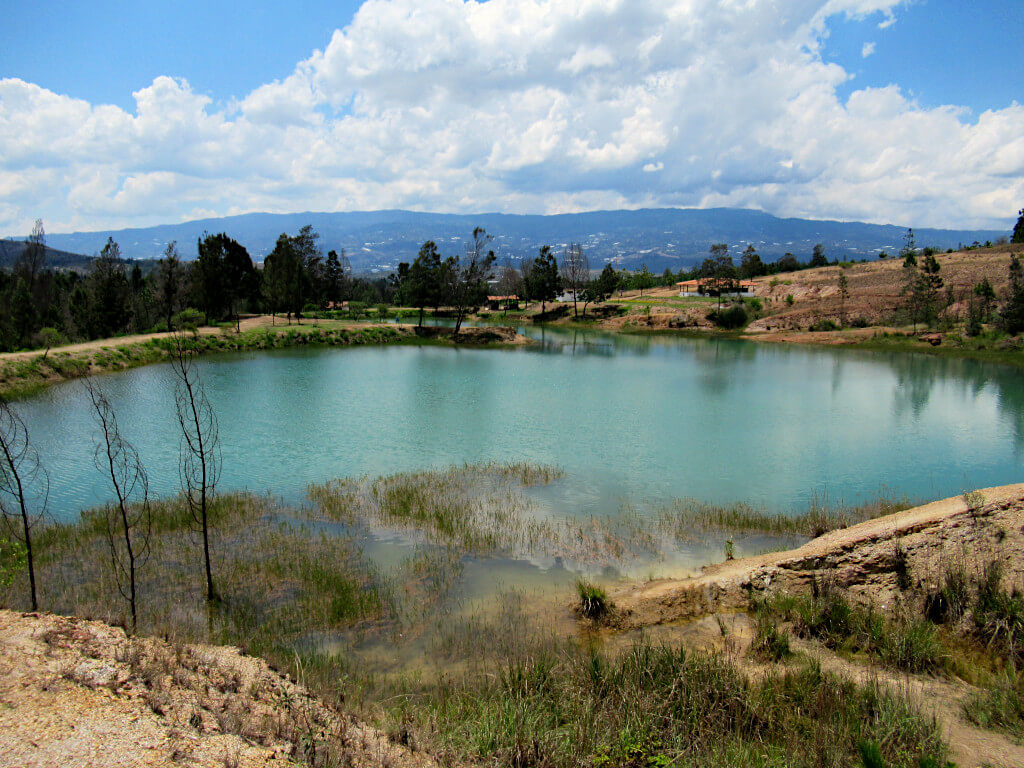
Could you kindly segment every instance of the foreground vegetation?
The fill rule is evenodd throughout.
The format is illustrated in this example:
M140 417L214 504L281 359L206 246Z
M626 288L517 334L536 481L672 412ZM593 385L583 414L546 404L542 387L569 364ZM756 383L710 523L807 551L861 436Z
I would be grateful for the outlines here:
M804 661L751 678L728 656L638 641L622 649L601 647L600 636L578 635L564 609L574 590L571 572L553 594L537 596L497 589L480 602L464 603L462 573L477 560L559 553L580 559L576 566L593 572L662 550L696 521L733 538L754 530L795 534L814 525L841 525L872 513L819 509L793 527L765 513L704 508L681 502L644 521L632 509L609 521L551 520L522 489L558 480L558 469L526 464L489 464L329 483L309 489L310 504L295 509L265 496L230 494L214 497L209 514L219 599L205 600L194 523L182 498L152 503L148 561L139 573L138 631L173 639L237 645L295 676L327 702L381 723L394 740L427 749L445 761L494 761L497 765L598 766L847 766L864 750L875 751L891 766L940 765L945 753L934 723L922 718L899 696L875 685L846 682ZM41 608L126 624L126 608L110 570L105 510L90 510L77 523L42 526L36 537ZM401 559L384 568L367 551L370 530L407 536ZM592 608L609 606L601 586L581 583L577 588ZM24 587L21 573L7 592L7 605L22 605Z

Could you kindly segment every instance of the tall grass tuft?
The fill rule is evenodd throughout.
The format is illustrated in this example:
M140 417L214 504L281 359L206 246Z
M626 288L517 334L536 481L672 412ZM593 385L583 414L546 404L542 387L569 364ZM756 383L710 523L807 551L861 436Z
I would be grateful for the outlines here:
M610 610L611 605L604 589L585 580L577 580L576 587L578 598L577 610L580 615L596 623L606 617Z

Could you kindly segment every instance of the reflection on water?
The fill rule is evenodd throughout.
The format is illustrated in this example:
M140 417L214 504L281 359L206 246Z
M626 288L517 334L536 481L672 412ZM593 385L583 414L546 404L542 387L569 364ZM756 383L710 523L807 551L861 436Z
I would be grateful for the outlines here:
M296 502L308 484L340 476L374 475L477 461L528 460L563 467L568 479L546 492L563 515L608 515L624 501L652 504L683 496L721 504L742 500L773 509L804 509L814 494L840 504L865 502L884 488L919 500L1020 480L1021 445L1024 440L1024 388L1019 370L974 362L904 354L762 345L732 340L613 335L573 329L523 327L539 343L512 351L409 346L240 353L204 359L199 366L220 421L224 456L223 489L270 490ZM108 492L92 463L94 432L83 382L68 382L19 405L51 475L51 512L69 520L83 507L106 500ZM156 495L176 493L178 438L173 412L173 378L167 366L152 366L98 379L147 465Z

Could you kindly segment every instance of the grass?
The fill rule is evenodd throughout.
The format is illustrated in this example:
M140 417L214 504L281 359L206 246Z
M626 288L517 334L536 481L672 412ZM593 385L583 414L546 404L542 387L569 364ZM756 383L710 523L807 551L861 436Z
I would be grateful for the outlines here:
M831 649L849 653L865 653L890 667L912 673L937 673L946 669L947 653L935 625L920 616L898 611L888 617L875 610L872 605L864 606L850 601L843 591L827 578L814 581L812 594L781 597L772 596L754 604L759 621L769 617L792 622L792 630L798 637L815 639Z
M1006 670L995 677L986 688L975 693L965 702L963 710L968 720L982 727L1006 732L1019 739L1024 738L1024 675L1014 670Z
M731 532L759 533L772 535L817 537L827 532L904 510L913 506L907 497L895 499L880 495L876 500L862 505L833 507L826 501L812 500L807 510L796 514L771 512L742 504L727 506L712 505L690 499L675 501L660 512L660 524L663 531L717 530Z
M640 642L621 653L606 653L572 643L539 643L492 668L492 674L469 673L446 680L430 689L396 698L388 710L392 722L402 722L419 744L429 744L442 763L486 761L505 766L665 766L672 764L703 766L849 766L855 761L857 740L868 737L883 745L884 758L897 767L915 765L920 753L940 759L945 755L935 725L915 715L905 702L872 685L857 685L825 673L811 664L753 679L741 674L725 657Z

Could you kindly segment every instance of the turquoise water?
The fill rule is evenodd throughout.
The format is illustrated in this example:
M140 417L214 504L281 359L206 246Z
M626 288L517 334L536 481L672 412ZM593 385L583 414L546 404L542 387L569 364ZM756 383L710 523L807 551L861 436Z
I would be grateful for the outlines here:
M224 467L220 489L247 489L301 501L305 485L340 476L379 474L487 460L525 460L559 465L568 476L541 494L559 511L571 514L609 514L625 503L641 506L684 496L711 502L743 501L783 511L804 508L814 496L834 503L867 501L883 492L924 500L956 494L966 489L1021 481L1024 432L1024 377L1019 370L965 361L896 354L764 345L728 340L619 336L529 328L541 343L514 351L405 346L265 352L204 358L198 366L220 420ZM18 404L51 477L50 510L58 519L71 519L79 509L106 500L110 493L93 464L95 429L83 382L68 382ZM178 492L178 438L170 367L152 366L96 379L146 463L155 496Z

